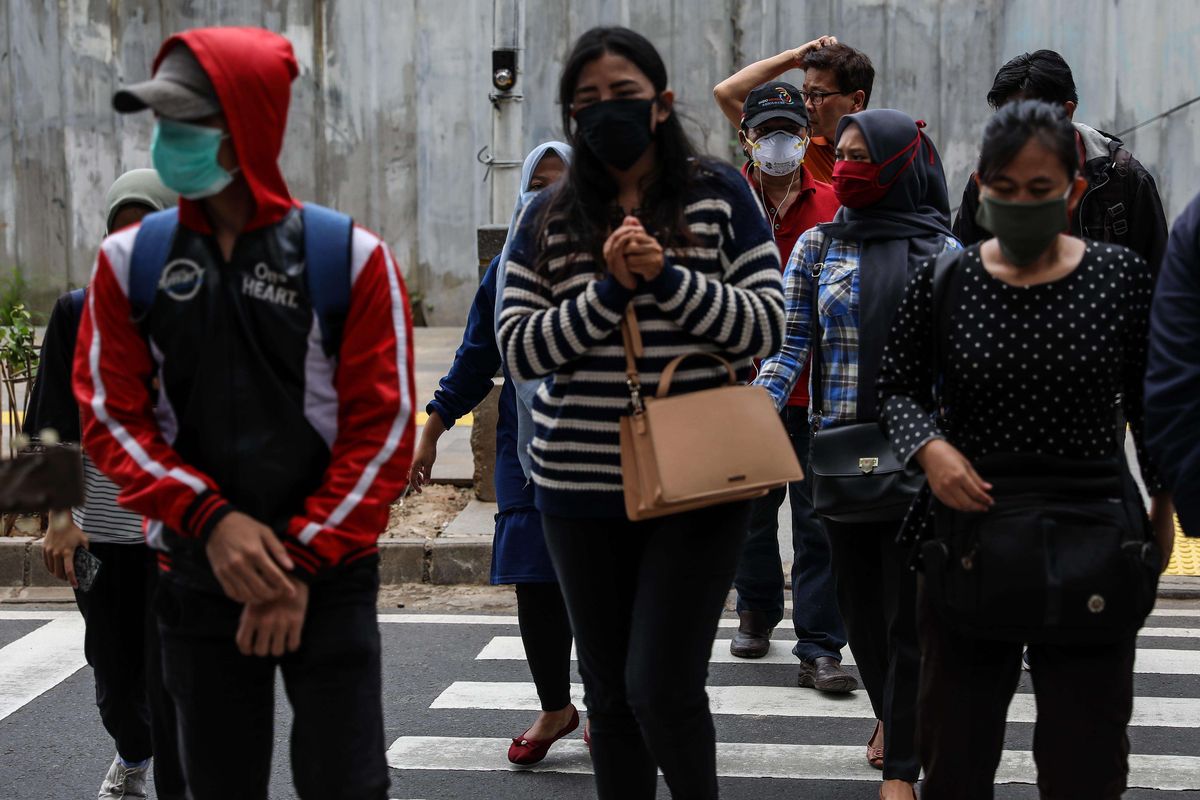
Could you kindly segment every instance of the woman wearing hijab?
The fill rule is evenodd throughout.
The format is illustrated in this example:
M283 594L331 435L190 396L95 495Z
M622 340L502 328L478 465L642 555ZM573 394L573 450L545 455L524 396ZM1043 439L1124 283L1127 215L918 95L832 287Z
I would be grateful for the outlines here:
M781 352L764 362L756 383L767 388L780 408L786 402L812 347L811 408L814 473L822 436L855 424L878 434L875 383L892 319L909 279L925 261L960 246L950 231L947 192L940 157L921 124L900 111L880 108L846 116L839 125L833 185L842 207L834 221L805 232L792 254L786 271L787 335ZM838 601L859 670L878 721L868 746L868 761L884 770L880 798L911 798L920 770L915 741L919 657L915 621L916 581L907 566L908 554L895 542L909 497L900 493L886 509L836 514L821 506L819 484L814 483L814 496L830 537ZM856 461L868 452L841 453ZM825 438L836 448L837 438Z
M72 585L85 625L85 657L94 670L97 703L104 726L114 740L117 753L100 787L99 800L143 796L153 753L157 794L161 798L183 798L185 787L175 748L173 713L161 688L157 631L151 611L157 565L144 540L141 517L120 507L116 500L119 490L84 453L85 499L68 517L54 519L43 542L43 560L48 571ZM33 439L46 429L54 429L62 442L80 442L79 410L71 388L73 355L86 289L76 289L61 296L53 307L42 344L39 369L33 388L23 431ZM163 185L154 169L136 169L119 176L106 196L106 234L139 222L146 214L175 205L179 197ZM101 566L89 590L80 589L74 566L75 550L82 547L98 558Z
M544 540L540 517L534 507L526 448L533 429L528 406L521 398L523 387L516 384L506 368L498 407L495 482L499 511L496 519L491 574L491 584L515 584L521 637L543 711L531 728L512 740L507 757L516 765L532 765L542 760L553 743L577 729L580 715L570 699L570 659L572 636L564 602ZM414 455L410 483L418 491L429 482L440 436L487 397L494 376L503 366L495 334L495 312L508 244L492 261L477 292L464 335L453 364L427 407L429 417ZM524 161L518 200L509 232L510 237L531 197L563 175L572 155L570 146L550 141L535 148Z

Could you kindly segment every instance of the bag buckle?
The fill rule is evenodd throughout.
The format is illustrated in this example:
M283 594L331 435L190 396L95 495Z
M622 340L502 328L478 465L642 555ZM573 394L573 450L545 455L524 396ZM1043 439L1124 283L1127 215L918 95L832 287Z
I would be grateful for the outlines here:
M865 458L860 458L858 463L860 471L866 474L870 474L879 466L879 459L875 457L863 457Z
M640 382L630 376L626 381L630 396L630 408L633 413L641 413L644 409L644 405L640 391L641 387Z

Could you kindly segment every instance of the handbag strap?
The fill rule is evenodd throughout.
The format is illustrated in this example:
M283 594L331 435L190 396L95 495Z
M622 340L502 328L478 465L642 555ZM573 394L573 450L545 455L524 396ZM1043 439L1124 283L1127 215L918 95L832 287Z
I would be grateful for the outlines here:
M729 385L737 385L736 371L729 361L716 353L704 351L697 351L675 357L663 371L656 394L657 398L661 399L667 396L675 373L679 365L688 358L701 357L710 358L726 369Z
M932 328L933 380L935 400L942 423L948 423L946 413L949 403L948 381L945 360L949 349L946 345L952 321L952 304L958 297L960 284L958 267L964 250L952 250L942 254L936 259L932 279Z
M633 301L627 305L621 320L620 325L625 356L627 385L630 395L632 409L635 413L644 410L644 405L642 400L640 378L635 360L643 356L644 350Z
M810 275L812 286L811 292L812 300L811 329L809 351L811 381L810 402L810 411L814 433L824 415L823 365L821 341L822 335L819 310L819 277L824 268L833 237L824 232L817 263L811 268Z

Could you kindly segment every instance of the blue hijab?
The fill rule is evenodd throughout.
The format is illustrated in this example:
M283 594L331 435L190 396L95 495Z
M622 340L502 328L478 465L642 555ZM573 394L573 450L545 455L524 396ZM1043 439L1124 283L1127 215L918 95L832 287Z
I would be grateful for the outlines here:
M537 167L548 152L555 152L568 167L572 157L572 147L556 140L537 145L527 156L522 167L519 195L512 216L505 244L502 250L497 268L496 284L495 333L503 362L504 351L499 342L499 329L510 244L520 223L525 210L537 192L528 188ZM542 380L527 381L513 381L517 400L517 453L523 471L528 479L531 475L531 458L528 451L533 436L532 403ZM507 380L513 380L510 373L505 365Z

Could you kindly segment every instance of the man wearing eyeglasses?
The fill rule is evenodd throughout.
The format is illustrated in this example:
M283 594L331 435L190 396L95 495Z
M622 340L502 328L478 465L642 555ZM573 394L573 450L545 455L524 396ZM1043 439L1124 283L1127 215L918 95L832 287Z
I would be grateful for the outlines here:
M793 620L797 641L792 651L799 660L798 685L829 692L850 692L857 688L857 680L840 666L840 653L847 641L835 597L828 537L813 509L809 489L803 480L773 491L753 503L749 531L735 578L739 627L729 646L732 656L758 659L769 653L771 633L784 617L782 566L778 544L778 515L785 496L790 496L793 549L791 583L794 603ZM751 67L713 89L724 111L726 97L738 96L737 135L747 161L742 171L766 210L782 263L786 264L797 241L806 230L833 219L839 205L830 185L816 180L807 166L812 148L811 103L805 102L805 93L793 85L776 79L783 68L772 78L744 92L736 84ZM782 416L798 458L805 465L808 459L808 377L802 374ZM837 45L831 37L824 37L799 50ZM798 50L788 55L793 65L799 60Z
M805 160L805 168L819 181L830 183L835 160L836 130L841 117L867 108L873 87L874 69L869 57L860 51L841 43L834 36L823 36L806 44L747 66L715 87L714 94L721 110L735 127L740 126L743 105L753 88L777 79L791 69L804 69L805 76L801 93L810 119L813 135Z

